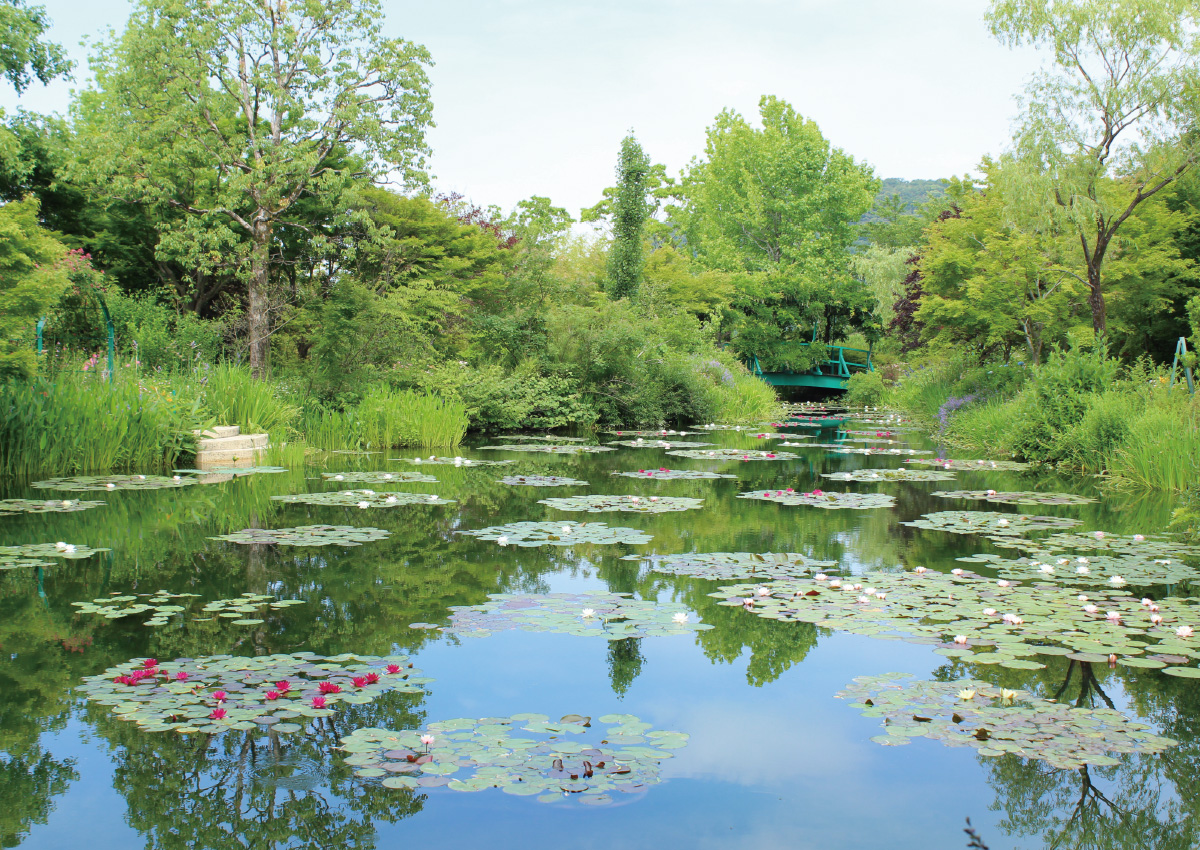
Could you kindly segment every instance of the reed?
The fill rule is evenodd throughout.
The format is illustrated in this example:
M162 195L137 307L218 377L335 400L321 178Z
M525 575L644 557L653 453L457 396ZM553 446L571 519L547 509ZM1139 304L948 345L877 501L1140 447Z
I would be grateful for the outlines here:
M380 449L406 447L435 448L450 448L461 443L469 424L466 406L457 400L446 400L437 395L408 390L399 392L380 387L369 389L358 406L341 411L331 410L318 407L307 410L301 424L304 439L310 445L327 451L337 449Z
M269 382L254 379L245 367L229 364L219 364L203 372L197 372L193 380L202 385L201 392L205 407L211 412L217 424L241 426L243 433L269 433L274 440L284 440L297 423L300 409L280 398L274 385Z
M1183 413L1168 408L1152 407L1136 422L1124 444L1114 452L1109 465L1109 472L1124 485L1144 489L1184 491L1195 487L1200 467L1200 418L1194 410Z

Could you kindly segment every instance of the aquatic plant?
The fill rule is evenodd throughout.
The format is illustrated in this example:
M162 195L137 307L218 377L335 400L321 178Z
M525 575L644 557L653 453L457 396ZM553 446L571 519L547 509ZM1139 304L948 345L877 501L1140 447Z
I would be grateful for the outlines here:
M652 536L638 529L619 527L610 527L603 523L593 522L518 522L474 530L460 530L456 533L472 536L485 541L493 541L502 546L535 547L546 545L569 546L584 544L611 544L620 543L639 544L651 542Z
M770 501L780 504L794 506L807 506L828 509L850 509L859 510L894 507L895 501L893 496L885 494L874 494L827 492L818 489L808 493L788 490L773 490L751 491L740 493L738 498L744 499Z
M174 593L164 590L160 590L153 593L130 594L122 595L115 593L109 596L87 601L71 602L79 614L102 616L106 619L118 619L152 611L151 617L142 623L147 626L157 626L166 625L172 616L181 614L186 611L191 599L198 598L200 594L190 593ZM181 600L188 600L183 605L177 603Z
M635 599L628 593L583 592L532 595L488 594L489 602L471 606L450 606L450 624L439 629L444 632L466 637L485 637L496 631L517 629L525 631L550 632L583 636L596 636L615 641L631 637L668 636L709 629L713 626L685 617L682 621L675 616L680 613L678 605ZM429 624L413 624L419 628L439 628Z
M944 531L959 534L976 534L1006 536L1016 536L1033 531L1068 529L1080 525L1080 520L1067 517L1040 516L982 511L944 511L925 514L919 519L900 523L903 525L930 530Z
M539 503L562 511L661 513L703 508L703 499L678 497L593 495L540 499Z
M410 459L402 459L412 464L419 465L431 464L436 465L452 465L458 467L493 466L508 465L513 464L513 460L486 460L458 457L448 457L430 456L426 458L417 457Z
M1064 556L1060 553L1044 551L1027 558L1009 559L993 554L981 554L957 558L960 562L983 564L997 570L1002 577L1017 580L1046 581L1087 587L1100 586L1121 587L1127 585L1142 587L1200 580L1200 571L1175 560L1155 557L1151 554L1077 555Z
M695 470L679 470L662 467L655 469L646 469L634 471L613 471L611 475L652 480L698 480L737 479L736 475L722 474L709 471Z
M725 580L748 579L768 580L780 578L793 578L841 570L836 561L820 561L795 553L781 553L717 552L713 553L696 553L660 556L635 554L626 556L621 560L646 561L654 572L671 575L681 575L704 579Z
M324 480L332 482L392 484L401 483L438 483L438 479L430 475L413 472L356 472L347 471L343 472L328 472L320 474Z
M568 715L556 722L541 714L518 714L511 717L475 719L461 718L428 724L424 729L394 731L380 728L358 729L344 736L338 749L348 754L344 763L356 767L355 775L392 788L444 787L465 792L496 788L516 796L537 796L539 802L561 804L572 799L589 806L612 803L610 792L636 793L659 781L659 764L688 743L688 734L655 730L632 715L604 715L598 721L609 727L602 731L591 730L591 717ZM533 734L520 736L513 734L517 729Z
M839 481L851 481L863 483L884 482L924 482L954 480L955 476L951 473L935 470L912 470L902 469L861 469L850 472L823 473L821 477Z
M735 460L744 461L767 460L786 460L798 458L796 454L782 451L774 452L759 450L719 449L714 450L694 449L681 449L665 452L669 455L705 460Z
M24 513L60 513L81 511L105 505L104 501L70 500L50 500L6 499L0 501L0 515Z
M358 546L363 543L385 539L390 536L390 532L378 528L366 527L319 525L311 525L290 528L274 529L265 529L253 528L208 538L241 544L264 544L298 546Z
M986 460L940 459L913 458L910 462L917 464L939 466L945 469L956 471L1027 471L1031 464L1008 460Z
M612 446L619 445L634 448L672 448L672 449L705 447L715 445L711 442L671 441L659 439L648 439L639 438L631 440L610 441L607 445Z
M547 444L525 444L521 445L507 444L506 445L488 446L479 447L479 450L489 450L519 452L531 452L555 454L580 454L604 452L617 450L607 446L572 444L563 445Z
M363 509L382 507L396 507L404 505L441 505L454 504L456 500L447 500L431 494L420 494L397 492L379 492L372 490L346 490L320 493L309 493L271 496L272 499L292 504L355 507Z
M151 490L177 488L195 484L197 479L178 475L170 477L157 475L110 475L108 476L83 476L55 478L34 482L31 486L37 489L51 489L78 492L101 492L119 490Z
M586 486L589 482L566 477L532 475L528 476L506 476L500 479L501 483L514 486L549 487L568 486Z
M1092 498L1066 493L1022 491L997 491L993 490L969 491L934 491L933 495L945 498L951 498L1007 504L1030 505L1079 505L1093 503L1098 500Z

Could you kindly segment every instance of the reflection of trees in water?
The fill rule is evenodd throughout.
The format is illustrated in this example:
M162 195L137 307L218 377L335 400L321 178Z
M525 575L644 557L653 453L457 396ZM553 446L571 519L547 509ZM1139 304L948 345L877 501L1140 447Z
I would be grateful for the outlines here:
M145 836L147 847L165 850L207 848L372 848L376 846L375 822L393 823L421 811L426 796L409 789L389 789L374 783L362 783L331 751L345 731L366 726L417 728L425 720L416 695L386 694L368 706L347 706L335 716L319 719L306 734L283 735L253 731L187 736L141 732L135 725L116 719L103 707L89 707L87 717L115 751L114 787L128 800L127 822Z
M608 652L608 664L610 680L614 693L619 697L623 697L642 670L645 660L641 650L641 638L625 638L617 641L609 641Z
M72 782L80 779L73 759L57 760L39 748L32 748L19 755L0 753L0 847L14 847L20 844L33 824L45 824L52 808L53 798L64 793Z

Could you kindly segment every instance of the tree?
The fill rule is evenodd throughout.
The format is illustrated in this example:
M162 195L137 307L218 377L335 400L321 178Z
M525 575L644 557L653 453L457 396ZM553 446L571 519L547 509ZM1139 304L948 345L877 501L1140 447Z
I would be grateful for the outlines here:
M618 189L613 206L613 243L609 251L607 290L612 299L635 297L642 282L644 264L643 234L649 211L647 200L647 176L651 162L634 136L630 133L622 142L617 169Z
M32 377L36 367L33 339L35 323L58 299L69 284L69 260L65 247L39 224L37 200L30 198L0 206L0 341L0 380Z
M740 316L731 344L744 358L756 354L765 366L806 369L814 359L823 359L823 351L809 345L815 339L831 342L859 329L873 338L878 332L870 290L849 275L849 249L856 236L855 223L870 209L879 184L869 169L826 141L815 123L800 116L786 103L768 95L760 100L761 129L753 127L733 110L724 110L708 130L705 159L692 163L684 183L685 204L672 215L701 262L712 268L747 273L733 303Z
M43 6L30 6L23 0L0 0L0 73L21 95L34 78L45 84L55 77L69 73L72 66L61 45L41 40L50 23Z
M323 232L297 213L304 198L337 199L361 172L374 176L396 173L408 186L424 182L425 130L432 122L426 66L432 61L423 46L382 36L379 0L332 0L288 5L286 0L139 0L124 35L103 46L93 62L96 86L80 98L79 125L92 154L83 169L93 184L114 196L187 213L162 234L159 251L188 259L201 268L236 261L247 282L249 357L252 373L262 378L267 370L271 327L267 293L282 231L307 235L319 251L325 244Z
M1052 218L1074 234L1083 255L1094 331L1101 337L1107 332L1104 261L1116 235L1138 207L1187 172L1200 154L1200 137L1192 129L1200 92L1200 7L1192 0L994 0L986 16L993 35L1012 46L1028 44L1052 49L1056 67L1035 76L1028 86L1022 119L1016 136L1014 158L1021 168L1005 169L1011 185L1005 187L1015 219Z

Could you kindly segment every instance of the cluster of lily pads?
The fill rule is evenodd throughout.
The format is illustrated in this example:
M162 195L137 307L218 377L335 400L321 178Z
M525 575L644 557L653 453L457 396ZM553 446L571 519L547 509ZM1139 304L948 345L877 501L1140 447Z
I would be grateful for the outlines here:
M517 522L475 530L461 530L457 532L486 541L493 541L502 546L537 547L548 545L559 546L570 546L584 544L643 544L651 541L651 535L637 529L622 527L610 527L603 523L593 522L573 523L537 522Z
M1110 754L1158 754L1179 742L1153 734L1148 725L1132 721L1116 710L1075 707L1036 697L1024 691L998 688L984 681L964 680L945 682L919 680L901 672L878 676L860 677L836 696L852 700L865 716L882 718L885 733L871 739L885 745L905 745L916 737L932 738L950 746L969 746L981 755L996 757L1010 753L1026 758L1042 760L1059 769L1077 769L1085 765L1115 765L1121 762Z
M32 483L34 489L51 489L78 492L95 492L119 490L151 490L177 488L196 484L196 479L177 475L170 477L158 475L110 475L108 476L82 476L53 478Z
M282 733L300 733L311 719L332 716L338 704L366 704L388 690L422 694L429 680L403 655L383 657L349 654L327 657L308 652L250 657L219 655L196 659L183 658L161 664L154 659L139 659L115 666L96 676L85 677L81 689L90 701L110 707L118 718L136 723L144 732L219 733L230 729L245 730L261 729Z
M328 481L335 482L388 484L405 483L439 483L437 478L421 473L409 472L364 471L349 472L332 472L322 473L322 478Z
M934 470L913 470L900 468L898 469L860 469L849 472L823 473L821 477L839 481L850 481L863 483L880 482L925 482L954 480L955 476L951 473Z
M299 546L357 546L363 543L385 539L391 535L389 531L371 527L319 525L309 525L299 527L276 529L261 529L253 528L209 538L241 544L265 544Z
M823 571L838 572L839 568L836 561L819 561L797 553L781 553L717 552L713 553L696 553L660 556L627 555L622 560L648 560L654 572L671 575L681 575L704 579L723 580L752 579L765 580L802 577Z
M1033 505L1080 505L1094 503L1095 499L1068 493L1021 491L964 490L962 491L936 491L932 494L940 497L979 501L985 501L1002 504Z
M679 470L662 467L655 469L645 469L634 471L619 471L611 473L611 475L643 479L662 480L701 480L736 479L737 476L700 470Z
M220 475L243 476L257 474L273 474L289 472L289 468L273 466L231 467L224 467L214 466L203 469L192 469L186 468L174 469L173 472L180 475L190 475L205 476ZM203 479L196 479L202 484Z
M885 494L849 493L829 492L818 489L808 492L799 492L789 488L784 490L759 490L740 493L738 497L744 499L769 501L792 506L808 506L826 509L850 509L861 510L879 508L889 508L895 505L895 497Z
M697 509L703 506L703 499L680 497L593 495L539 499L539 503L559 510L575 512L616 512L661 513Z
M1068 517L1059 517L980 511L944 511L925 514L919 519L900 523L905 526L961 534L976 534L998 536L1016 536L1035 531L1069 529L1081 524L1080 520Z
M961 471L1026 471L1030 465L1026 463L1008 460L981 460L946 459L938 458L934 459L914 458L909 462L920 464L938 466L948 470ZM917 454L915 451L908 454Z
M233 625L258 625L265 621L253 615L269 610L277 610L295 605L304 604L304 600L294 599L286 599L280 600L270 595L247 592L237 597L211 601L202 608L203 612L214 616L195 619L200 620L210 620L216 618L230 619Z
M533 475L526 476L506 476L500 479L501 483L508 485L519 486L544 487L573 486L586 486L589 482L568 477Z
M1058 552L1079 550L1100 551L1112 554L1126 554L1157 558L1200 557L1200 546L1185 544L1162 537L1148 537L1139 534L1129 535L1117 535L1098 531L1088 534L1060 532L1038 540L1005 537L992 539L999 545L1033 551Z
M411 464L420 465L430 464L435 465L450 465L458 467L491 466L511 465L513 460L491 460L471 459L460 457L451 457L430 456L426 458L417 457L406 461Z
M984 564L996 570L1001 577L1017 580L1050 581L1087 587L1132 585L1142 587L1200 580L1200 571L1175 559L1159 558L1141 554L1097 555L1084 556L1080 555L1064 556L1060 553L1040 552L1033 557L1010 559L990 553L957 558L962 562Z
M576 444L505 444L494 446L482 446L479 450L487 450L521 452L531 452L555 454L570 454L568 455L613 451L617 450L607 446Z
M947 575L920 567L904 573L871 573L848 580L819 574L810 579L785 579L721 587L710 595L721 600L718 604L741 608L770 620L809 622L827 628L936 646L939 654L1016 669L1039 669L1045 665L1028 658L1037 655L1060 655L1080 661L1116 663L1132 667L1156 668L1176 677L1200 677L1200 669L1181 666L1200 656L1200 610L1184 598L1140 599L1116 585L1081 593L1076 589L1046 583L1026 584L1006 579L990 580L960 568Z
M585 438L553 435L502 435L503 439L515 442L529 442L531 441L538 442L563 443L586 442Z
M533 595L489 594L489 602L471 606L450 606L451 617L449 626L440 627L442 631L469 637L485 637L496 631L517 629L525 631L550 632L586 636L600 636L610 640L683 634L713 628L685 611L650 600L639 600L626 593L598 592L534 594ZM429 624L417 623L415 628L438 628Z
M94 615L114 620L147 612L152 612L152 616L143 623L147 626L159 626L166 625L172 616L184 612L188 603L178 604L178 600L189 600L200 595L192 593L174 593L164 590L151 593L116 595L95 599L89 602L81 601L71 603L79 614Z
M667 429L662 430L611 430L603 433L618 436L648 438L675 436L683 437L688 435L688 431L678 431ZM715 426L699 426L709 430L720 430Z
M700 448L714 445L713 443L688 441L671 441L660 439L648 439L639 438L631 440L610 441L607 445L612 446L618 445L633 448L664 448L679 449Z
M757 450L723 449L710 450L696 449L680 449L665 452L669 455L704 460L738 460L743 461L766 460L785 460L798 458L797 454L786 452L777 452Z
M273 495L272 499L287 503L332 506L357 507L361 509L423 504L434 505L454 504L455 500L442 499L436 495L398 492L377 492L373 490L364 490L353 490L281 495Z
M24 513L61 513L81 511L104 505L104 501L72 500L34 500L14 498L10 499L0 500L0 515L4 515Z
M29 544L10 546L0 546L0 570L7 570L43 566L52 566L54 562L45 559L51 558L80 559L89 557L97 553L111 551L107 549L93 549L81 544L69 544L60 542L53 544Z
M598 720L609 727L601 733L591 729L591 717L568 715L556 722L541 714L518 714L511 717L445 720L416 730L358 729L343 737L340 750L347 753L346 764L356 767L356 775L391 788L419 788L442 787L464 792L498 788L511 795L536 796L539 802L550 803L571 799L590 806L612 803L611 792L636 793L659 781L659 762L672 757L672 751L686 746L689 736L683 733L652 730L652 726L631 715L605 715ZM516 735L518 729L531 735Z

